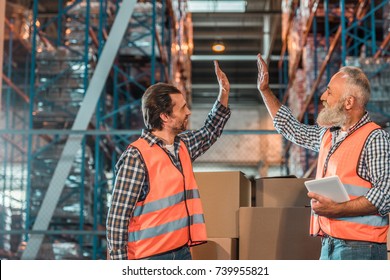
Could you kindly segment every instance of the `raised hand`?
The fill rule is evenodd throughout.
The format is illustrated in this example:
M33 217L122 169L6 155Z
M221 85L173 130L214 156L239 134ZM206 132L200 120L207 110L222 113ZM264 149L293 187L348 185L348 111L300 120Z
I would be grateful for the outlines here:
M267 64L264 61L261 56L261 54L258 54L257 57L258 76L257 83L257 87L262 97L270 115L273 119L276 115L278 111L281 106L281 104L269 87L269 76Z
M269 78L268 67L263 59L262 60L261 54L258 54L257 57L258 76L257 83L257 87L260 92L268 89L269 87Z
M229 93L230 91L230 84L228 79L225 73L220 69L218 61L214 61L215 70L215 74L216 74L220 89L220 93L221 91L225 91L225 93Z
M230 84L228 79L225 73L220 69L218 61L214 61L215 71L216 76L218 81L219 87L219 92L218 99L222 105L224 105L226 108L228 105L228 100L230 89Z

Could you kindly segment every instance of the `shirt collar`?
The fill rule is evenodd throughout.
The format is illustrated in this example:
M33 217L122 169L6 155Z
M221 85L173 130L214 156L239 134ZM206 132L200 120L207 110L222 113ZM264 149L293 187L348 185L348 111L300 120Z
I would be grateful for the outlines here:
M361 119L351 127L348 129L347 133L348 135L352 133L362 126L369 122L371 122L370 116L369 116L368 112L365 112L365 113ZM340 127L331 127L330 130L330 132L338 134L341 130L340 131Z
M368 113L369 112L365 112L365 114L363 116L358 122L348 129L348 134L352 133L353 132L362 126L369 122L371 122L371 120Z
M150 146L151 146L155 144L159 144L161 146L163 144L161 139L160 139L156 136L151 133L150 130L144 129L143 129L141 134L141 138L146 140L149 145Z
M145 139L149 145L150 146L154 145L155 144L159 145L161 147L165 146L163 140L152 134L150 130L146 129L143 129L142 131L141 138ZM179 146L180 138L179 136L176 136L174 142L175 149Z

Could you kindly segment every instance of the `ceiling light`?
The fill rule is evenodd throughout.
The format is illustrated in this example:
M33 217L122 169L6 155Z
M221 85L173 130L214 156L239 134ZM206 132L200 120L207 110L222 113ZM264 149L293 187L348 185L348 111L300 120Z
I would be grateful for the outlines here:
M239 1L233 0L229 1L203 0L189 0L187 3L188 8L188 12L195 13L215 13L222 12L220 13L227 12L234 12L241 13L245 12L247 3L245 2L247 1Z
M218 40L214 42L212 46L212 50L215 52L223 52L225 50L225 46L223 42L220 40Z

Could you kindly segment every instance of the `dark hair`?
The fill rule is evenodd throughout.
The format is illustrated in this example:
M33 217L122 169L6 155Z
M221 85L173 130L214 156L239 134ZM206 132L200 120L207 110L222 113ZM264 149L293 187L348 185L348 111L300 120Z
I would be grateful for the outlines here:
M151 130L160 130L163 128L163 124L159 114L163 113L169 115L171 115L173 109L173 105L169 94L181 94L180 90L172 85L164 83L157 83L147 88L142 98L142 110L144 122L146 127Z

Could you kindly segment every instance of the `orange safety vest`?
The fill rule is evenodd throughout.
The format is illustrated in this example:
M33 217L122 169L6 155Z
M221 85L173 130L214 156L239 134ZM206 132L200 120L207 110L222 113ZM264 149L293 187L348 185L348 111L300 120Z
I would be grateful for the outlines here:
M316 178L321 178L334 175L338 175L345 187L351 200L366 194L372 186L370 182L360 177L357 172L360 156L367 138L372 132L381 127L371 122L364 125L346 137L332 155L329 155L331 147L331 134L328 129L323 138L320 149L318 161ZM389 226L389 222L388 215L383 217L377 214L375 215L335 218L330 218L316 215L312 210L310 229L310 234L315 236L326 234L333 237L342 239L386 243ZM328 165L325 171L325 162L328 161Z
M167 252L181 247L185 245L193 246L206 242L207 238L203 211L198 189L193 172L191 159L184 142L180 141L179 158L182 166L183 172L176 168L167 154L162 148L155 144L151 146L145 140L141 138L129 145L138 149L142 156L146 166L149 182L149 192L144 201L137 202L128 227L128 259L139 259Z

